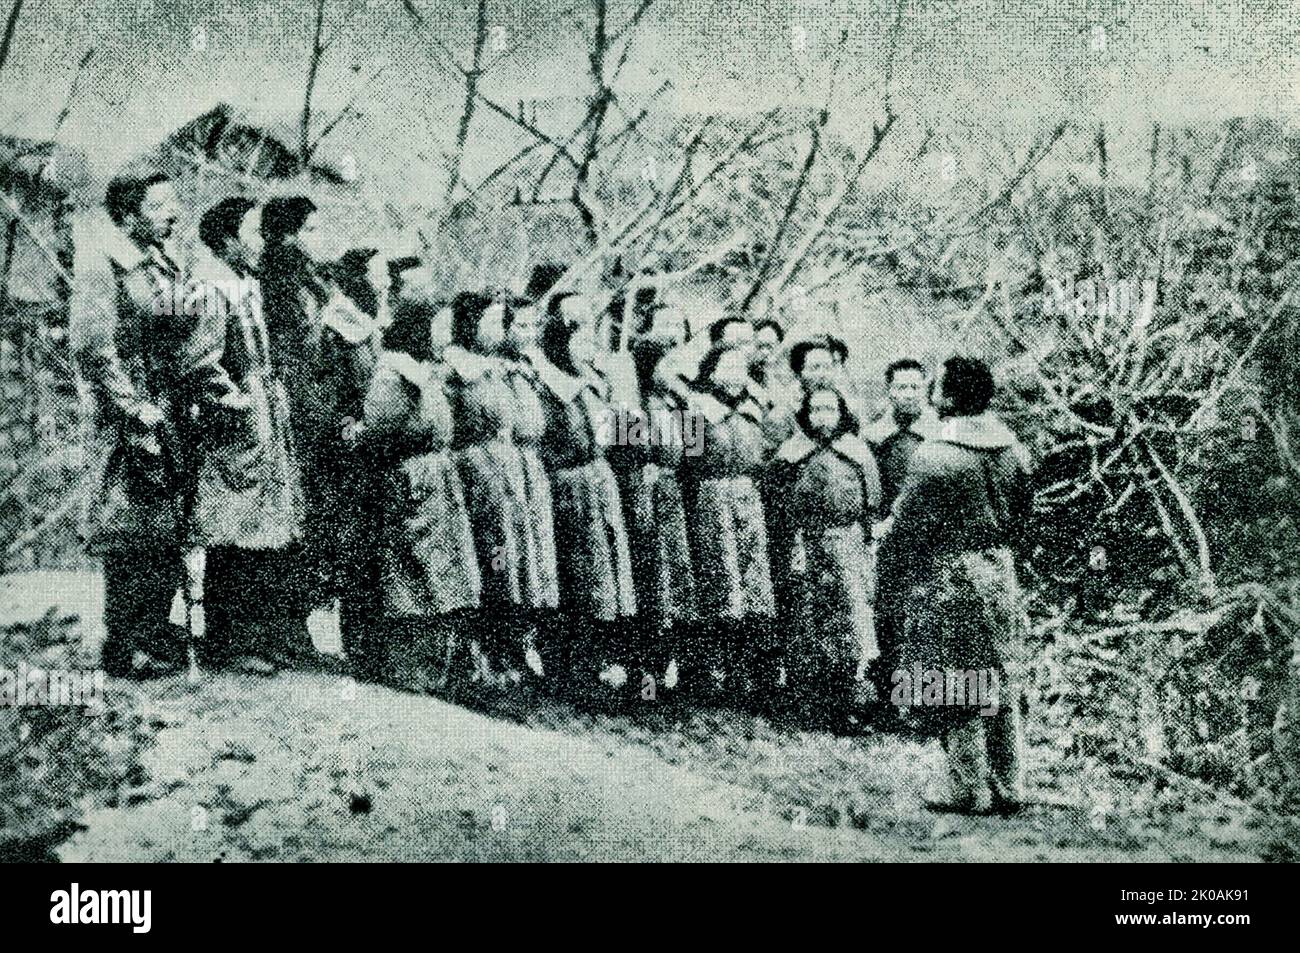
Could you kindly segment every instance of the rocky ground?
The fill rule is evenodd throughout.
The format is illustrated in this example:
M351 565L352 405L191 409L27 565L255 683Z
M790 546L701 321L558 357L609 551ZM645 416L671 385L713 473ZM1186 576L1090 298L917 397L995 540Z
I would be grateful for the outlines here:
M515 718L494 717L439 700L323 674L287 673L270 678L224 674L114 686L130 695L154 735L144 755L145 781L86 811L84 827L56 850L63 861L438 860L842 860L1140 861L1257 859L1260 849L1238 823L1227 836L1203 810L1161 819L1098 815L1061 794L1051 753L1030 750L1027 768L1037 805L1016 819L934 816L921 805L925 794L938 794L943 761L937 745L883 733L850 739L774 726L764 718L726 711L697 711L665 692L618 715L581 713L554 701L538 700ZM96 640L97 580L82 573L0 578L0 624L55 604L82 617L85 639Z

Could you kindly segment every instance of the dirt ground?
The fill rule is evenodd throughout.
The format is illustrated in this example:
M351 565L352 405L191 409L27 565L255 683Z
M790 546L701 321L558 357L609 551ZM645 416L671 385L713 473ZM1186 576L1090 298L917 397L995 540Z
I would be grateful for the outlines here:
M921 798L941 794L942 758L937 744L885 734L852 738L778 728L762 718L728 711L698 711L665 693L618 715L590 715L546 699L532 704L520 719L492 717L442 701L330 675L288 672L271 678L204 673L196 685L182 679L123 684L157 733L144 758L149 780L110 806L89 809L84 828L58 850L63 861L528 860L1154 861L1258 859L1249 841L1218 840L1191 816L1154 827L1138 818L1110 817L1103 825L1053 792L1051 765L1032 749L1027 760L1032 795L1041 802L1016 818L965 818L930 814ZM40 613L52 603L83 616L86 639L97 639L98 580L88 574L44 573L0 578L0 623Z

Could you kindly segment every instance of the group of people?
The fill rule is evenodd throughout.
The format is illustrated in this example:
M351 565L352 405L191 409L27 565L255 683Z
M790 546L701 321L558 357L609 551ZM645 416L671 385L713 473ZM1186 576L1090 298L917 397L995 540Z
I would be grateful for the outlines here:
M491 288L440 296L419 280L422 262L361 248L330 256L309 197L229 198L201 212L197 260L183 268L168 250L181 215L174 183L157 173L118 176L104 202L114 233L77 251L72 321L73 351L93 409L88 442L95 468L87 541L103 560L106 595L104 667L110 674L144 676L177 672L193 648L204 665L268 674L285 667L331 666L309 638L309 614L337 603L346 663L356 676L449 695L500 693L521 682L576 698L616 691L647 700L662 692L784 711L837 728L861 716L865 696L888 702L899 669L986 665L1002 674L1001 715L981 720L968 711L935 723L950 754L961 803L1014 803L1019 712L1009 665L1021 613L1011 551L1028 512L1027 457L992 411L993 377L978 359L951 357L932 381L920 362L901 358L886 371L891 408L876 421L861 421L843 376L849 348L829 334L786 343L782 323L729 314L703 330L662 304L651 289L606 298L562 289L563 266L538 266L522 294ZM203 547L205 632L197 642L168 618L175 592L187 589L183 555ZM782 386L778 355L785 354L793 380Z

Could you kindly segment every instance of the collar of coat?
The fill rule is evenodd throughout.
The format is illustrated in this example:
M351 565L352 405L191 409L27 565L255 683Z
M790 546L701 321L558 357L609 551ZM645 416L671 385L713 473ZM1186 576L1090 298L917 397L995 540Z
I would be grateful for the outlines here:
M813 440L807 434L800 430L784 442L777 451L776 457L784 462L796 465L804 462L826 446ZM857 436L846 433L835 439L829 446L836 453L862 468L874 466L874 459L868 446Z
M191 287L196 285L204 286L204 300L213 292L220 293L232 307L240 307L246 300L260 297L260 286L256 278L251 275L240 275L226 262L209 251L198 256L192 269L190 277ZM239 299L231 301L226 291L230 289L239 289L240 293Z
M861 433L863 438L877 445L884 443L902 431L891 409L864 427ZM923 439L935 439L939 437L941 428L939 418L933 409L928 407L908 426L907 431Z
M581 394L588 391L594 396L600 396L600 387L597 380L582 376L575 377L560 369L546 359L536 355L531 362L538 380L563 403L570 404Z
M431 364L421 361L404 352L384 349L380 355L380 362L386 367L408 382L420 388L427 386L431 377Z
M444 352L444 360L453 372L464 381L473 383L499 370L500 364L499 359L489 355L478 354L458 345L449 345Z
M321 318L322 323L336 332L349 344L355 345L364 342L377 334L379 330L379 323L360 309L342 293L335 290L322 309Z
M937 440L970 448L984 450L1000 449L1015 446L1018 442L1013 432L991 410L978 415L945 418L941 423Z

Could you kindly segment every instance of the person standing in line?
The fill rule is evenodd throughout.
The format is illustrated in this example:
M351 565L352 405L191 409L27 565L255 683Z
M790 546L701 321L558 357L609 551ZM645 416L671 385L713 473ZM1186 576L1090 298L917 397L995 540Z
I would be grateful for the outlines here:
M748 364L747 348L723 343L714 347L704 359L691 397L690 412L702 418L701 453L683 458L681 472L695 574L699 620L688 646L687 675L695 690L705 693L715 690L711 672L721 670L726 691L741 700L768 702L777 680L770 664L773 647L763 641L775 612L765 515L758 487L765 456L761 409L747 390Z
M626 476L621 484L638 608L636 649L633 655L634 669L642 674L635 687L644 698L647 689L654 691L665 682L670 664L682 660L683 638L696 617L696 584L690 549L680 475L684 456L703 451L688 418L687 401L665 384L657 373L659 363L675 344L671 338L640 337L631 347L642 403L641 408L618 408L628 419L621 424L628 431L638 423L643 429L643 439L609 450L627 457ZM643 685L648 676L654 685Z
M869 531L880 500L879 476L871 451L856 433L858 426L843 395L835 388L824 386L808 390L796 419L801 430L781 445L770 467L769 522L787 527L781 536L792 541L791 550L773 554L773 561L789 566L789 572L774 575L793 590L782 597L781 604L790 607L783 657L788 691L800 715L813 724L834 730L851 729L858 666L878 654L871 625L868 585L870 573Z
M291 423L301 466L306 507L303 559L292 583L298 600L298 613L303 617L343 596L351 569L347 560L352 487L358 477L351 443L357 435L363 397L377 361L380 323L350 300L330 278L330 242L318 220L317 206L303 195L269 199L262 211L261 233L264 241L261 269L265 321L271 338L272 364L281 372L289 399ZM309 638L296 625L284 644L281 661L286 665L317 666L324 662ZM363 676L368 652L360 627L343 621L344 653Z
M552 483L555 505L555 533L563 554L558 564L564 631L553 648L562 679L568 679L568 688L578 696L595 685L597 675L614 664L627 664L631 647L630 623L637 610L628 538L617 480L605 457L606 447L599 438L611 412L612 401L608 385L591 366L595 356L594 327L566 318L562 296L555 296L542 329L539 370L546 427L540 447Z
M252 199L235 197L216 204L202 216L198 232L206 250L196 263L192 280L203 304L192 359L198 370L194 391L202 458L193 514L198 543L206 548L204 576L205 634L201 653L206 664L265 674L275 671L276 646L290 628L305 626L282 587L300 554L304 500L285 387L272 364L269 337L263 316L260 284L256 278L258 206Z
M546 425L542 397L545 389L539 376L540 351L538 343L540 316L536 306L549 288L531 281L524 301L505 309L505 332L502 350L506 380L513 402L511 437L523 461L525 512L529 535L538 554L538 566L546 573L539 581L536 605L527 611L522 622L524 629L522 672L535 679L543 675L539 646L550 627L554 625L560 598L551 481L543 465L540 448Z
M194 483L184 441L188 406L180 392L187 369L183 365L189 323L171 307L185 278L166 248L181 214L173 183L161 172L121 173L109 183L104 204L112 224L95 237L87 229L78 235L70 308L70 340L74 365L89 398L85 440L92 475L81 528L90 552L102 558L105 589L105 637L101 661L108 675L150 677L177 673L186 665L187 634L168 620L173 599L186 577L182 556L183 537L188 533L187 499Z
M376 668L383 679L408 689L433 692L456 691L455 678L467 673L456 671L458 630L469 612L479 607L481 580L470 521L458 468L450 450L454 425L446 385L447 368L440 358L450 340L450 311L428 301L403 299L395 304L392 325L385 331L384 348L364 402L363 450L377 462L378 479L370 503L379 513L376 547L380 611Z
M1018 673L1028 619L1013 556L1032 511L1029 456L1015 436L989 408L994 394L993 376L983 361L959 356L945 360L936 383L935 399L941 423L940 434L917 448L879 550L880 590L895 593L886 605L900 616L893 624L901 634L890 701L909 710L913 720L940 737L947 756L953 799L929 804L936 811L1015 813L1022 804L1020 687ZM923 673L925 692L915 682L915 673ZM936 700L931 681L945 686ZM963 691L950 690L958 678Z
M529 510L529 464L514 441L516 402L501 353L511 304L500 295L462 291L452 301L452 343L445 351L455 434L453 444L466 497L482 584L481 608L471 619L466 648L472 658L473 676L481 691L496 692L519 675L536 611L555 605L557 571L554 529L540 526Z

